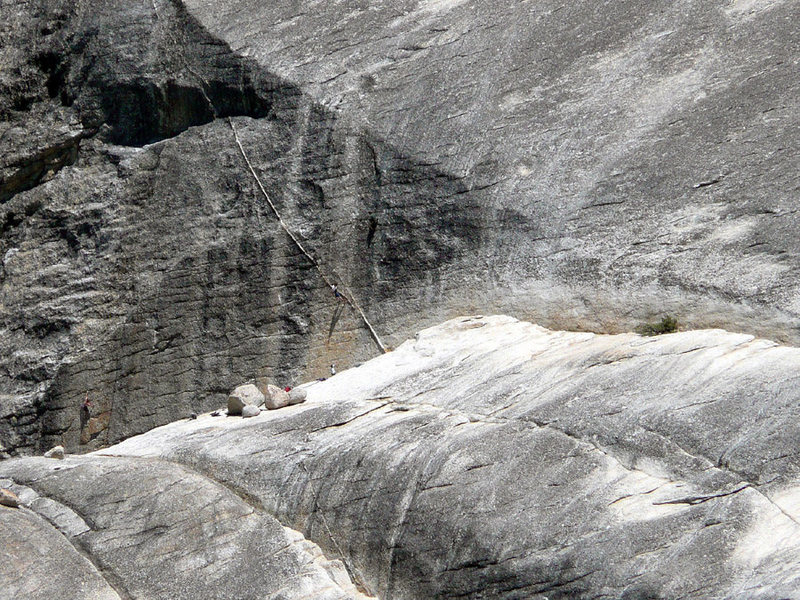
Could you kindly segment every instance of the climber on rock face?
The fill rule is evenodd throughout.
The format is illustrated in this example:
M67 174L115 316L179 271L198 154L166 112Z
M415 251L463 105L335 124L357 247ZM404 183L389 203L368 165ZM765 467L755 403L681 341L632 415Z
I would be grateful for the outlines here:
M89 423L91 416L91 406L92 404L89 398L88 390L81 405L80 410L80 424L82 435L82 439L84 439L84 433ZM82 441L81 443L86 443Z
M330 366L330 370L331 376L337 375L336 374L336 372L335 363L332 363Z
M338 291L338 287L336 284L332 284L331 287L334 294L335 298L340 299L344 299L343 295Z

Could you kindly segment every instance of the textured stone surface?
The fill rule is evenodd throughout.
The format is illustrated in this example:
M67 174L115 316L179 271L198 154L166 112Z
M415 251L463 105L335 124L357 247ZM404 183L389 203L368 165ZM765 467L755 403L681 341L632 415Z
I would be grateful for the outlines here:
M245 384L234 389L228 397L227 406L228 415L240 415L245 407L249 405L258 407L264 404L264 394L253 384Z
M0 278L0 437L6 450L43 451L57 442L70 449L91 448L222 403L237 382L265 374L277 374L290 383L301 373L329 363L329 352L365 357L374 350L349 311L341 316L327 346L309 354L306 338L311 331L327 332L336 306L328 289L277 226L236 148L230 126L221 120L172 138L178 131L214 119L203 92L212 99L217 114L239 114L262 119L241 121L240 134L276 201L289 202L301 213L289 222L323 250L339 231L321 226L336 205L332 197L324 208L314 178L338 180L346 171L329 147L337 121L289 85L255 67L206 34L177 6L164 5L156 19L152 3L94 3L65 7L60 29L40 40L38 32L50 19L30 3L3 3L0 22L17 13L35 42L56 53L72 106L62 106L58 94L52 101L39 80L44 106L32 105L56 118L63 110L87 133L105 121L100 133L83 141L75 163L29 191L20 191L0 206L0 256L4 257ZM13 111L6 126L32 143L46 143L36 112ZM20 34L18 47L5 47L29 67L31 45ZM79 407L87 390L93 402L91 419L85 419ZM334 142L344 150L346 132L339 129Z
M265 414L259 420L215 419L208 415L162 427L107 449L108 454L66 459L77 468L71 475L45 471L57 463L40 459L15 459L0 463L0 473L59 499L78 474L147 464L145 482L127 477L97 491L81 490L105 506L121 495L138 504L136 489L161 489L181 474L171 493L180 495L199 472L222 483L320 546L327 556L340 558L363 588L384 599L470 598L791 598L800 594L800 468L796 450L800 433L800 349L713 329L646 338L631 334L613 336L550 331L506 317L460 318L423 332L391 353L307 387L308 402ZM186 466L167 468L164 459ZM70 506L83 505L70 495Z
M290 405L299 404L305 402L307 398L307 390L304 388L294 388L288 392L289 403Z
M715 0L578 2L386 0L366 4L280 2L185 0L190 12L212 33L301 88L311 96L407 155L461 182L470 193L461 199L481 205L479 251L457 270L448 267L443 279L460 282L459 298L439 297L426 310L472 302L481 310L511 310L557 328L624 331L660 312L669 311L690 327L720 326L795 342L800 341L797 202L800 183L800 79L797 74L800 45L800 7L796 1Z
M11 508L17 508L20 503L18 496L12 491L8 489L0 488L0 505Z
M232 599L251 598L343 600L367 600L321 551L295 531L287 530L255 504L249 503L234 492L180 466L155 459L69 457L59 466L48 460L6 461L3 472L26 492L32 509L11 517L8 510L0 510L4 552L13 559L0 565L0 598L51 598L99 599L113 598Z
M63 446L55 446L46 452L44 455L45 458L63 459L65 458L65 454Z
M73 546L46 520L32 511L22 510L11 511L0 507L0 527L3 532L3 559L0 563L0 599L5 600L17 600L23 598L31 600L52 600L58 598L68 598L76 600L120 600L120 596L103 578L96 567Z
M287 223L343 293L356 300L387 345L396 344L421 325L466 312L506 312L557 328L620 332L670 312L685 327L721 326L796 344L800 339L798 257L798 2L791 0L560 2L385 0L366 3L219 1L5 0L0 6L0 443L7 453L34 453L62 443L69 451L91 449L222 403L237 382L268 375L283 385L325 376L332 361L343 368L374 355L376 347L356 312L340 301L281 229L238 151L227 117L231 116L256 172ZM88 390L94 403L89 420L79 405Z
M258 406L250 405L245 405L240 412L243 418L248 418L258 416L262 410ZM233 413L228 412L229 415Z
M267 384L265 392L265 405L267 409L273 410L285 407L291 403L289 394L284 390L272 384Z

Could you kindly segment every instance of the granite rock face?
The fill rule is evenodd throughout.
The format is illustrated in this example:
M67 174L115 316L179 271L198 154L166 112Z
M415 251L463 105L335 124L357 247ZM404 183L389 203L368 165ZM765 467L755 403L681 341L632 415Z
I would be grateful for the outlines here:
M424 323L476 310L516 314L556 328L620 332L669 312L685 327L721 326L796 344L800 339L797 222L800 15L793 0L713 2L709 0L540 3L415 0L342 3L223 1L5 0L0 7L0 451L31 454L61 443L69 451L94 449L186 415L224 404L226 392L239 382L263 376L292 383L327 375L327 364L352 365L377 353L359 313L332 296L331 281L362 309L386 344L396 344ZM234 128L257 175L285 223L319 264L327 282L279 224L236 144ZM87 415L79 407L87 390L94 404Z
M553 328L622 332L659 313L673 313L687 328L718 326L794 343L800 342L797 203L800 186L800 82L797 72L800 49L800 8L795 1L716 0L579 2L541 1L385 0L367 3L186 0L185 5L204 27L238 51L298 85L312 97L397 147L403 154L459 179L482 208L480 249L457 271L449 267L446 279L463 278L458 299L440 298L424 310L441 314L437 307L475 302L481 311L511 311Z
M43 458L15 464L9 460L9 472L29 507L15 511L0 510L0 520L4 525L4 550L14 558L0 566L0 596L3 600L69 598L79 599L132 598L217 598L221 599L264 598L295 600L313 597L322 600L367 600L349 580L338 561L328 561L318 548L231 490L176 465L158 460L117 458L89 459L69 457L57 468Z
M56 446L44 453L44 458L52 458L60 460L65 458L65 454L63 446Z
M267 376L291 383L331 362L331 356L362 360L375 354L375 346L356 313L338 302L327 284L281 228L238 149L232 126L275 205L324 270L352 293L367 312L373 302L399 300L397 282L430 278L463 250L477 245L472 239L479 213L460 215L454 199L467 188L426 166L411 164L387 144L347 125L296 87L236 53L204 30L179 4L96 2L63 4L4 2L0 21L19 24L4 31L4 60L11 63L2 95L4 148L18 148L3 163L4 202L0 206L0 436L5 451L26 453L60 444L71 450L90 449L224 403L227 392L240 381ZM31 161L62 141L49 139L66 126L76 141L70 167L40 173ZM58 64L53 98L34 59L44 53ZM381 258L378 271L362 260L365 251ZM87 391L93 405L85 415L80 406Z
M800 594L800 466L797 459L800 351L745 335L709 330L645 338L632 334L614 336L550 331L506 317L460 318L423 332L391 353L323 382L307 383L308 402L267 413L257 420L215 419L207 415L158 428L103 451L58 462L26 457L0 462L0 475L81 512L90 529L80 535L92 554L101 552L107 572L118 573L131 557L128 538L172 547L172 522L195 518L192 511L174 513L186 498L224 499L215 519L242 512L257 529L271 516L320 546L329 559L340 559L360 589L384 599L497 598L785 598ZM203 541L192 541L183 558L202 574ZM150 552L136 563L144 574L154 570L161 554ZM126 583L129 590L150 591L142 574L140 584ZM169 502L162 489L182 500Z
M3 583L0 596L4 600L20 598L42 599L51 598L71 598L77 600L121 600L114 588L106 582L92 563L78 552L71 544L42 517L35 513L22 510L8 510L0 507L0 521L4 534L4 560L0 562L0 579Z

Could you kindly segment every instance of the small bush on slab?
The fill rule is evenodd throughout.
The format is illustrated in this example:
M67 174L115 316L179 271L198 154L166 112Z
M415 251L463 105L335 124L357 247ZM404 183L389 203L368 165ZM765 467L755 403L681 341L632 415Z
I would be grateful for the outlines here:
M660 322L656 323L650 323L642 325L636 330L639 334L647 336L653 336L676 332L678 329L678 323L677 319L668 315L662 318Z

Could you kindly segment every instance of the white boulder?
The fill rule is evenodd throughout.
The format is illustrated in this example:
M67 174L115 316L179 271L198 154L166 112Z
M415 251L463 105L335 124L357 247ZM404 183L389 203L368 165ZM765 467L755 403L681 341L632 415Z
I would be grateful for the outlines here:
M43 456L47 458L60 459L65 459L65 451L63 446L58 445L48 450Z
M241 415L244 407L250 405L258 407L264 404L265 399L263 394L255 384L245 384L239 386L232 391L228 398L228 415Z
M292 405L299 404L305 402L307 398L307 390L300 388L296 388L289 391L288 395L289 399L289 404Z
M256 416L260 414L261 410L258 406L251 405L247 404L242 408L241 413L243 418L247 418Z
M266 408L272 410L284 407L290 404L289 394L284 390L272 384L266 385L265 404Z

